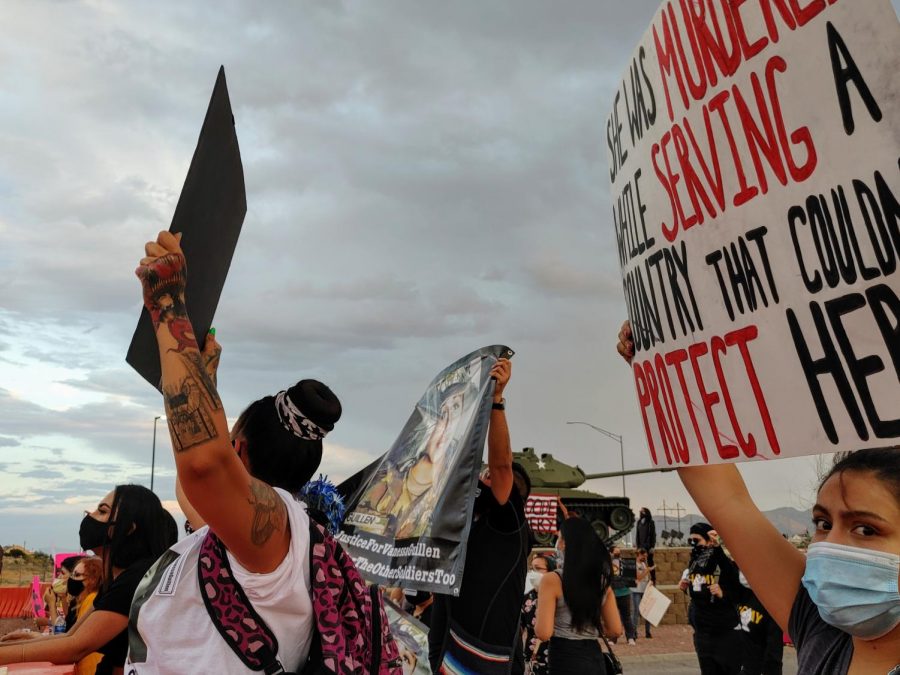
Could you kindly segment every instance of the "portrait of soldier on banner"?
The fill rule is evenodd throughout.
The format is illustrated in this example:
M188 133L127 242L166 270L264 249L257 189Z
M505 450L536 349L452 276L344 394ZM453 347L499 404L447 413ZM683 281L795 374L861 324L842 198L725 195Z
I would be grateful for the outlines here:
M353 523L361 530L398 540L432 535L433 514L453 472L462 444L478 408L479 392L478 387L481 377L482 359L478 357L445 374L428 389L416 407L416 414L409 421L398 441L384 459L358 502Z

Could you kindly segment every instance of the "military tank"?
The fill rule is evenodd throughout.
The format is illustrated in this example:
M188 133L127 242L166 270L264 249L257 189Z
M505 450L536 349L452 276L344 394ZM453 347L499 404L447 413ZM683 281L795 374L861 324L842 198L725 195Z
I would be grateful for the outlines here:
M604 542L609 543L623 536L633 528L635 520L628 497L608 497L577 488L589 479L619 476L623 472L587 474L578 466L573 466L557 460L549 453L536 454L534 448L526 447L520 452L513 452L513 460L525 467L532 484L531 495L526 509L529 521L540 546L553 546L555 542L557 508L553 505L558 497L570 514L575 513L588 520Z

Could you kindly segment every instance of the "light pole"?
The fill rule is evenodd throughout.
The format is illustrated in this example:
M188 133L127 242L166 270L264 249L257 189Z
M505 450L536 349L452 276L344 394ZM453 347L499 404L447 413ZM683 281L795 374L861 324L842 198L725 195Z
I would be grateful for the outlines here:
M609 431L587 422L581 421L567 421L566 424L578 424L587 426L604 435L614 440L618 441L620 448L620 456L622 475L622 496L626 497L625 476L624 474L625 470L624 461L623 438L622 436Z
M155 460L156 435L157 427L157 423L161 416L154 416L153 435L152 451L151 466L151 482L150 489L152 493L154 486Z

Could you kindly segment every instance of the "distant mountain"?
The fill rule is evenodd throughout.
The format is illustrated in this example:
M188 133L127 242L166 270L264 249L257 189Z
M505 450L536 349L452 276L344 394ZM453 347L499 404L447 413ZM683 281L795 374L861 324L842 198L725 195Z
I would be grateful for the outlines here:
M792 507L782 507L763 512L776 529L789 537L796 534L803 534L808 531L812 535L811 510L802 511ZM680 530L686 539L690 527L693 523L706 521L705 517L695 514L688 514L681 517L680 521L676 518L669 516L665 519L661 516L654 514L654 520L656 527L658 540L663 531Z

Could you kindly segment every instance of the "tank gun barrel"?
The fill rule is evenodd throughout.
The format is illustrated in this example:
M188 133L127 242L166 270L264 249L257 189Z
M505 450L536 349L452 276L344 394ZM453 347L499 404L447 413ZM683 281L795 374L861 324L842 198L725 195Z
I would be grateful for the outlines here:
M585 480L607 478L636 475L650 473L670 472L675 470L675 468L647 468L643 469L638 469L600 473L593 473L584 475Z

